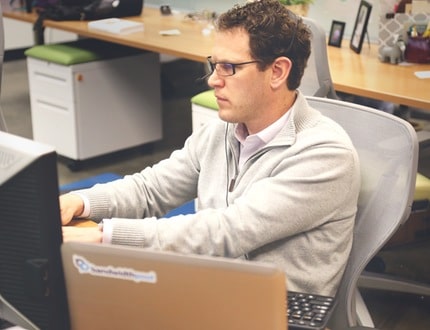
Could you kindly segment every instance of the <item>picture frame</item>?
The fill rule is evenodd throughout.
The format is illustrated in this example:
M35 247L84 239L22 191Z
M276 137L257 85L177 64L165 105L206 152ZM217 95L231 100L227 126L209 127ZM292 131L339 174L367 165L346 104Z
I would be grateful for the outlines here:
M364 38L367 32L367 27L372 9L372 5L368 2L363 0L360 3L358 11L353 30L350 41L350 48L354 51L359 54L361 52Z
M341 45L345 28L346 23L344 22L333 20L332 23L331 27L328 41L328 45L337 47L341 47Z

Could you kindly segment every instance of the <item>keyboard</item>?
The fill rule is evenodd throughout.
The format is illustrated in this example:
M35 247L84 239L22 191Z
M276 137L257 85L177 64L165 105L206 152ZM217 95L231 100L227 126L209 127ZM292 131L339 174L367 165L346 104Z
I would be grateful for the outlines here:
M329 319L334 308L334 299L333 297L311 294L295 292L288 292L288 300L287 298L288 306L287 312L288 322L288 330L322 330L326 328Z

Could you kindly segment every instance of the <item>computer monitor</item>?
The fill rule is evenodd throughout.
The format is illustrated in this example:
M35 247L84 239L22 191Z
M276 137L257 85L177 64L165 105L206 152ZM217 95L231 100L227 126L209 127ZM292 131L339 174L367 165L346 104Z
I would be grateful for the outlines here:
M0 132L0 318L26 329L56 330L69 328L67 300L61 258L60 248L62 241L61 224L58 197L57 156L53 148L6 132Z

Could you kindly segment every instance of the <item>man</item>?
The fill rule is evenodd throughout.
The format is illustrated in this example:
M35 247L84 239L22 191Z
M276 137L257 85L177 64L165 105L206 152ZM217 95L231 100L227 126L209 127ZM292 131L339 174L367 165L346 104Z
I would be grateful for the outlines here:
M61 196L62 221L65 225L74 217L88 217L96 221L104 219L100 228L85 228L63 227L64 240L79 240L146 247L162 250L246 259L273 263L285 269L289 290L334 295L339 284L350 249L360 181L357 155L346 133L336 124L309 106L301 93L297 90L310 53L310 32L300 19L275 0L262 0L235 7L221 15L217 22L214 49L208 60L212 70L208 83L214 89L219 107L219 117L224 121L216 121L193 133L186 141L183 149L173 152L170 158L140 172L117 181ZM157 219L170 210L197 197L198 211L194 214Z

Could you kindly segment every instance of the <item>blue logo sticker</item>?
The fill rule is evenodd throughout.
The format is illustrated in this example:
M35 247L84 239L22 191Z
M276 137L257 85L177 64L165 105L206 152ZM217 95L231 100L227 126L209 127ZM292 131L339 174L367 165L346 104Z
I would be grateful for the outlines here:
M153 283L157 283L157 275L154 271L144 272L137 271L133 269L129 268L118 267L110 266L102 266L96 265L90 262L83 257L78 255L73 255L73 262L74 266L78 269L79 273L84 274L88 274L94 276L113 278L132 281L139 283L140 282Z

